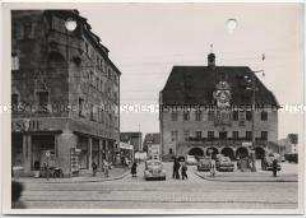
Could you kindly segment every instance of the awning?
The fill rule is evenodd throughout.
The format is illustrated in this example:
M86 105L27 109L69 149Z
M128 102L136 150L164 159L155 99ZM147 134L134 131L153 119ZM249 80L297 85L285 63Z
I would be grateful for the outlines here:
M119 149L133 150L134 148L134 146L126 143L120 142L119 147L121 148Z

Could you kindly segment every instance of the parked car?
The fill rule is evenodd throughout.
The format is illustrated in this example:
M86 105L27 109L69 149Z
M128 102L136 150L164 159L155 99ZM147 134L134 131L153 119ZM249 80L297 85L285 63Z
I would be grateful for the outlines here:
M186 163L189 165L197 165L198 163L198 162L195 157L196 156L190 155L186 155Z
M145 167L144 176L146 180L153 179L157 179L166 180L166 173L163 167L163 165L161 161L152 159L153 160L147 160L145 163Z
M277 155L275 154L270 154L266 156L265 156L262 163L262 170L266 170L271 171L273 168L273 161L275 158L279 159ZM277 170L280 171L281 169L281 167L278 160Z
M221 156L219 156L216 161L216 169L219 171L224 171L233 172L234 170L234 164L229 157Z
M205 172L210 171L210 159L208 158L199 158L199 160L197 166L198 171L203 171Z

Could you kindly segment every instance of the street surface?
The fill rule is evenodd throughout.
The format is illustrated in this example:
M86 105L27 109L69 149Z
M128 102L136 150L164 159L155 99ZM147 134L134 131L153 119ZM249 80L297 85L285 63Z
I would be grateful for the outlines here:
M138 177L134 178L129 175L119 180L114 181L71 183L57 183L47 182L43 183L27 182L23 182L25 189L21 198L22 203L28 208L38 208L57 209L62 208L71 209L75 208L79 209L83 208L88 209L101 209L105 208L116 209L296 209L298 206L298 182L232 182L208 181L200 177L195 174L196 168L190 165L188 169L188 180L176 180L172 178L172 163L163 163L167 172L167 181L145 181L143 177L144 163L138 167ZM297 169L296 165L288 167L292 170Z

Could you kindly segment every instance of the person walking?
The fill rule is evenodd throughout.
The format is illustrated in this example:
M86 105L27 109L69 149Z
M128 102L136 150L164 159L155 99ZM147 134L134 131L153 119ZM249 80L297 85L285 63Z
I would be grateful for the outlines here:
M177 160L178 159L174 158L173 165L173 169L172 178L174 179L176 176L176 172L177 162L176 164Z
M175 177L176 179L180 179L180 173L179 173L181 165L178 159L176 162L175 173Z
M131 171L132 177L136 177L137 175L137 164L138 163L134 162L131 168Z
M186 162L183 162L181 168L181 174L182 180L188 179L187 170L187 166Z
M278 162L276 158L275 157L272 163L272 167L273 175L275 177L277 177L278 166Z
M97 165L94 161L92 164L93 173L93 177L97 176L96 175L98 166Z
M215 177L215 171L216 173L215 169L216 165L215 164L215 160L212 158L211 157L210 164L210 175L211 177Z
M107 161L105 159L103 162L104 173L105 177L109 177L109 165Z

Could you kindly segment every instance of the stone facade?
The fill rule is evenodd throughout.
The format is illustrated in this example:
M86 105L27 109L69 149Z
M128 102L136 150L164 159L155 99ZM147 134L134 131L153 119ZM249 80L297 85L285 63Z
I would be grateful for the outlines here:
M73 10L60 11L56 10L52 11L12 11L12 18L12 144L12 157L14 165L22 165L27 173L32 172L35 162L39 162L40 166L45 160L45 152L49 150L56 161L56 165L62 168L66 175L71 175L71 153L73 149L78 150L77 164L80 169L90 172L93 161L101 166L103 160L114 161L120 137L119 131L120 127L119 105L120 99L120 77L121 73L108 57L108 49L101 44L99 38L93 33L85 18L81 17L77 11ZM71 19L77 23L76 30L69 32L65 26L66 19Z
M256 158L261 158L265 153L271 151L269 142L277 142L278 138L278 110L279 106L273 95L258 79L248 67L218 67L214 65L215 61L215 56L209 55L208 60L209 66L205 67L192 66L174 67L164 89L160 92L160 123L162 155L185 155L189 154L202 156L208 155L212 152L216 154L221 153L234 159L235 158L248 155L255 149ZM253 77L257 82L254 104L251 103L252 96L245 88L242 82L245 75ZM255 146L252 146L252 140L255 140Z

